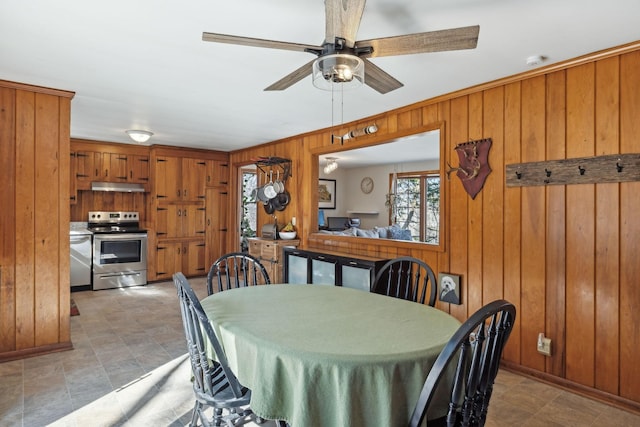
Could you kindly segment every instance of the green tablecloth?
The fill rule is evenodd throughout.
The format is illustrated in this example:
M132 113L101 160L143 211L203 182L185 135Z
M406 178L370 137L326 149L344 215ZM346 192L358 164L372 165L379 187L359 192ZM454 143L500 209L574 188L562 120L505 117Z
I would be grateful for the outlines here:
M241 383L252 390L251 407L256 414L268 419L286 420L293 427L375 427L406 426L427 374L442 348L460 325L456 319L440 310L416 303L342 287L282 284L234 289L215 294L202 300L202 306L210 318L226 352L231 367Z

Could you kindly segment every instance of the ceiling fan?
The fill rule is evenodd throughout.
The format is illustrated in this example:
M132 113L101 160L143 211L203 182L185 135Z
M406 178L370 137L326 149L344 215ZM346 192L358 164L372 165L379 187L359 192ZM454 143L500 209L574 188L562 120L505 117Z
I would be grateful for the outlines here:
M421 53L471 49L476 48L479 31L479 25L437 31L417 33L369 40L355 40L365 6L366 0L325 0L326 32L324 43L319 46L213 33L203 32L203 41L307 52L317 55L314 59L266 88L265 91L284 90L309 75L313 75L314 86L330 90L332 83L364 83L383 94L402 87L402 83L371 62L367 58Z

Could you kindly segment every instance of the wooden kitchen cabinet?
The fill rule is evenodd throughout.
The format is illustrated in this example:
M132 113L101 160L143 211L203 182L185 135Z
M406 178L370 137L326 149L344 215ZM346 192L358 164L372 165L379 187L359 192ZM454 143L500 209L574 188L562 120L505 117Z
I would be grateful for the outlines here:
M128 182L135 183L139 183L147 185L149 184L149 177L150 173L149 168L149 155L129 155L128 157L127 168L129 173Z
M271 283L283 283L284 280L283 275L284 248L293 249L300 245L300 240L296 239L290 240L271 240L259 238L249 238L249 254L259 259L266 269L270 277Z
M204 240L166 241L159 241L155 249L156 253L155 260L155 280L171 279L174 273L181 272L187 276L206 275L205 254L205 244Z
M193 158L185 158L169 156L159 156L156 158L155 189L156 197L159 202L202 201L205 199L205 192L207 172L206 162Z
M74 162L75 176L70 177L75 180L77 190L90 190L92 181L99 181L100 173L102 166L102 152L90 151L79 150L79 151L72 152L72 161Z
M91 182L119 182L143 184L145 189L149 190L149 160L148 149L138 147L130 148L122 144L115 144L107 143L101 144L89 143L80 140L72 142L71 161L71 178L76 190L91 190ZM87 146L95 147L95 150L85 150Z
M192 149L176 149L165 147L152 147L150 153L151 196L148 200L150 216L150 239L157 250L150 252L150 267L148 274L151 280L159 280L170 279L175 272L181 271L187 276L199 276L207 274L209 266L221 255L227 252L227 216L230 209L227 185L208 185L213 178L219 184L223 181L219 176L214 178L210 174L215 170L219 173L228 174L213 167L213 163L228 164L228 154L220 152Z
M226 253L228 229L227 216L228 204L229 196L226 188L208 188L206 191L206 222L205 226L206 232L206 258L207 265L211 265L221 256Z
M210 160L206 162L207 173L206 182L207 187L218 187L222 186L225 187L228 185L229 177L229 166L228 161Z
M202 237L205 235L205 208L204 204L168 204L156 207L156 235L160 238L171 238Z

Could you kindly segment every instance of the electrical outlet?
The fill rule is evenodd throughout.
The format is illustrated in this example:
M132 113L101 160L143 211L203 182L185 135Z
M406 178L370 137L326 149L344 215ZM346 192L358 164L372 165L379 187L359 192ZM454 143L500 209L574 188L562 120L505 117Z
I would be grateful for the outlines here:
M547 356L551 356L551 339L544 336L544 333L540 333L538 337L537 346L537 351L542 354Z

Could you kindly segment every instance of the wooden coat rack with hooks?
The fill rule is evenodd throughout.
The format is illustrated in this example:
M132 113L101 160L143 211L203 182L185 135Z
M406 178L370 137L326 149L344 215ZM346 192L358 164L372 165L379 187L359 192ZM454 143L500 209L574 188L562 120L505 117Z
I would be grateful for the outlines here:
M506 187L515 187L551 185L585 184L602 183L610 183L640 181L640 153L630 153L578 158L532 162L506 165Z

